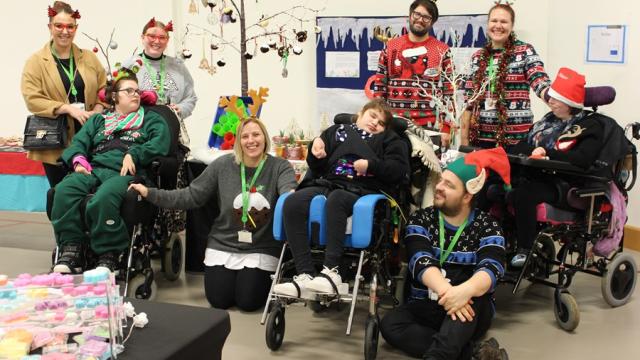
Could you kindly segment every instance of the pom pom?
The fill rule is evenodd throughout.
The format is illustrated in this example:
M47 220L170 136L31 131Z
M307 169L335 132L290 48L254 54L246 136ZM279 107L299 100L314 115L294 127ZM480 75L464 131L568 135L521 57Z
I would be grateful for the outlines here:
M143 312L133 317L133 326L140 328L142 328L147 325L149 321L147 316L146 313Z
M151 106L156 105L158 98L157 94L155 91L151 90L145 90L140 93L140 99L142 104Z
M123 309L127 317L134 317L135 315L135 309L133 305L129 302L125 302L123 305Z

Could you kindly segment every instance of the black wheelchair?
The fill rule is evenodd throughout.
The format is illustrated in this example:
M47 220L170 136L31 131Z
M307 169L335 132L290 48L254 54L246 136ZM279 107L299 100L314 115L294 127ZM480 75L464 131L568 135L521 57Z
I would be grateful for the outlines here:
M284 244L261 320L261 324L266 326L266 343L270 350L277 351L284 340L286 307L297 302L303 302L315 312L322 311L332 305L338 306L342 303L350 303L350 310L345 334L350 335L357 300L369 301L368 314L365 326L365 336L364 349L365 359L376 359L379 334L379 323L378 308L381 297L386 296L396 305L402 300L404 289L402 273L400 269L398 235L404 224L401 217L394 217L393 212L408 213L407 203L409 182L408 178L398 185L398 199L391 199L381 193L361 196L354 205L353 214L351 218L351 232L346 234L344 242L345 249L341 271L345 279L353 279L350 292L344 295L332 294L316 294L313 299L305 299L277 294L272 290L277 283L289 281L295 271L292 260L287 260L287 243ZM321 265L326 237L326 196L318 195L311 201L308 225L308 232L314 261ZM286 235L284 230L282 208L289 193L281 196L278 200L274 210L273 232L275 240L286 241ZM410 145L404 134L407 125L397 118L393 123L393 129ZM351 123L352 114L338 114L333 121L337 124Z
M640 140L640 123L629 124L625 130L610 117L599 114L598 118L605 130L603 147L597 160L587 171L564 162L528 158L528 154L508 155L512 168L512 179L516 178L518 169L529 175L533 171L554 180L561 194L566 194L559 203L538 205L537 218L539 231L522 269L509 269L505 281L514 283L513 294L517 291L524 279L554 288L554 313L558 326L567 331L572 331L579 325L580 315L577 301L568 290L576 273L581 272L601 277L601 289L604 300L612 307L621 306L628 302L635 288L638 268L634 258L629 254L623 252L623 229L626 219L627 192L634 186L636 173L636 150L630 138ZM507 237L508 251L515 253L513 234L514 225L509 222L509 193L494 191L490 186L487 197L503 208L498 212L503 214L503 227ZM592 107L595 113L598 106L612 103L615 97L615 89L608 87L586 88L585 107ZM565 179L580 178L584 186L572 188ZM625 197L623 201L613 201L621 196ZM460 149L467 152L472 149ZM556 252L556 243L560 246ZM549 280L555 276L556 281Z
M121 215L127 225L130 238L130 246L119 258L119 264L116 279L124 282L124 294L129 297L152 300L156 296L157 288L151 263L152 257L159 255L161 263L161 270L167 280L174 281L179 278L183 265L183 245L178 234L170 231L158 208L146 201L135 190L129 190L121 206ZM162 105L145 107L145 112L155 112L165 119L171 135L171 145L167 156L154 158L147 171L147 179L135 178L134 182L141 182L149 186L168 190L176 188L179 166L184 162L188 149L179 143L180 124L176 114L169 107ZM83 246L83 250L85 262L83 269L95 267L96 257L87 246ZM47 215L50 219L56 189L52 188L47 192ZM84 220L86 205L94 194L88 194L80 205L80 217ZM57 246L52 256L53 264L57 262L59 250Z

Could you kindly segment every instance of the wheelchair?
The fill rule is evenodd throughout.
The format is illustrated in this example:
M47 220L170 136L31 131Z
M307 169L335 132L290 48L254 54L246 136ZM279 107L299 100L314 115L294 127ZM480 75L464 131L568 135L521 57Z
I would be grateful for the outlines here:
M154 281L154 272L151 265L152 256L159 255L161 262L161 271L167 280L174 281L179 278L183 264L183 246L178 234L169 230L157 207L146 201L135 190L128 190L126 196L121 205L121 215L125 222L131 239L129 248L120 256L116 279L124 282L124 296L153 300L157 292L157 285ZM176 114L169 107L162 105L145 107L145 112L155 112L163 117L167 123L171 137L171 143L168 156L155 158L147 170L148 179L136 178L132 181L147 183L147 185L169 190L176 188L178 169L185 159L188 149L179 143L180 124ZM96 257L87 246L83 246L85 263L84 269L91 268L95 265ZM47 193L47 215L51 221L51 212L56 189L52 188ZM80 206L80 215L86 225L85 210L88 202L94 195L90 193L83 200ZM53 264L57 262L59 247L55 248L52 258Z
M569 291L574 275L579 272L601 277L601 290L604 299L612 308L626 304L632 295L636 285L638 268L633 256L623 252L623 228L626 221L627 192L634 186L636 173L636 150L627 133L632 130L631 138L640 140L640 123L629 124L624 130L611 118L601 115L599 118L605 130L604 145L598 158L588 171L559 161L530 159L525 155L509 155L510 163L528 171L536 171L556 181L562 194L566 194L560 202L552 204L542 203L537 208L538 233L522 269L518 272L512 269L504 280L513 283L514 295L524 279L554 288L554 315L559 327L567 331L573 331L579 325L580 315L577 301ZM600 105L610 104L615 99L615 90L610 87L586 87L585 107L592 107L595 113ZM510 236L506 205L509 201L503 198L497 202L502 203L503 224L510 246L514 243ZM584 186L572 188L564 181L567 177L584 179ZM490 187L488 198L495 201L496 196L492 197ZM625 200L615 202L616 196ZM509 248L515 252L515 245ZM556 252L556 242L560 245ZM549 280L555 276L556 281ZM502 192L498 197L506 195Z
M286 261L287 242L283 246L266 304L260 323L266 326L265 340L269 349L277 351L284 340L286 307L293 303L304 302L315 312L319 312L334 304L349 303L350 308L347 322L346 335L350 335L357 300L365 300L369 302L365 331L364 353L366 359L375 359L379 335L379 324L378 307L381 296L389 296L395 304L399 304L403 297L404 288L402 266L390 260L399 256L398 231L403 228L402 219L395 221L393 211L408 211L406 203L407 194L400 189L397 202L382 194L370 194L360 197L354 205L351 220L351 232L345 235L344 245L345 249L341 271L345 273L344 280L354 276L350 292L346 294L315 294L313 299L303 299L274 293L274 286L285 279L290 280L290 274L295 271L292 260ZM314 259L322 257L323 247L326 243L326 232L327 226L325 205L327 198L323 195L317 195L311 200L308 223L308 233ZM291 193L286 193L279 198L274 209L273 230L274 238L279 241L286 241L283 219L283 210L284 202ZM351 123L351 114L338 114L334 120L336 124ZM406 125L400 121L394 121L392 129L403 136ZM401 187L408 189L409 184L408 177Z

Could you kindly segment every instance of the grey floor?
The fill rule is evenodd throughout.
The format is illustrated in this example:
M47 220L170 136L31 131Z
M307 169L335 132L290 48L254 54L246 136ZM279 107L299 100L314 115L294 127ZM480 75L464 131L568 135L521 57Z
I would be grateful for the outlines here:
M538 285L526 285L517 295L512 295L508 286L499 287L497 296L498 314L489 333L498 339L501 345L507 348L511 359L523 360L532 359L640 359L640 319L640 298L636 294L627 305L617 308L610 308L601 297L600 278L578 273L570 289L577 299L581 312L580 326L572 334L557 328L552 310L552 289ZM295 305L287 308L285 340L279 352L270 352L265 345L265 328L259 324L261 314L230 311L232 330L222 354L225 359L260 359L271 358L294 359L362 359L365 308L361 306L357 309L352 336L344 336L348 311L330 311L314 315L309 309ZM12 276L25 272L38 273L47 271L50 265L52 234L50 225L45 215L41 213L0 212L0 272ZM157 301L202 306L207 306L203 289L203 279L201 275L186 274L174 283L159 279ZM402 359L406 357L392 349L381 340L378 359ZM640 253L633 252L636 261L640 264Z

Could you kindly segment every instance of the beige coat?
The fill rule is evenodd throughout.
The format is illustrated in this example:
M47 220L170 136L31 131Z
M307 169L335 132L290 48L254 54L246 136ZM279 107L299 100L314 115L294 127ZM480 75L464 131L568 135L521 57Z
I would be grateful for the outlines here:
M27 108L32 114L56 119L55 111L64 104L69 102L63 83L58 71L56 62L50 51L50 42L47 42L43 48L34 54L27 60L22 74L21 89ZM87 111L92 110L98 101L97 96L98 91L106 85L106 71L95 55L89 50L77 48L76 44L72 45L75 66L84 83L85 104ZM56 149L54 150L45 150L29 151L28 158L34 160L55 164L64 149ZM67 127L69 143L75 132L72 120L69 116L68 127Z

